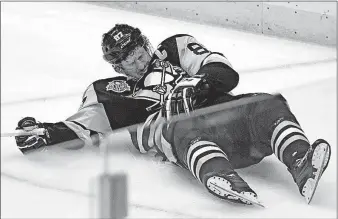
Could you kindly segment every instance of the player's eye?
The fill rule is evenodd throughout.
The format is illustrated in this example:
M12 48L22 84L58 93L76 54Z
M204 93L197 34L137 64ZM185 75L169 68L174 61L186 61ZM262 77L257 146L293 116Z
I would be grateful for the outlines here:
M138 58L138 60L143 60L144 59L144 55L141 54Z
M131 64L135 61L134 60L129 58L130 59L125 60L126 64L130 65Z

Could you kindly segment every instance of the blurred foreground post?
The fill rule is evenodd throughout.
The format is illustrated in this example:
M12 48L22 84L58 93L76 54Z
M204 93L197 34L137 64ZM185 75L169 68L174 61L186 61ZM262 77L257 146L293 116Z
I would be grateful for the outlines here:
M99 189L98 193L99 209L99 213L98 217L101 218L118 219L122 219L126 217L128 213L127 190L127 179L126 174L118 173L120 174L109 174L105 173L99 176Z
M113 219L122 219L126 217L128 213L127 186L127 177L125 173L112 173L109 170L109 166L112 165L109 161L109 143L106 138L100 145L103 162L103 172L98 178L98 192L97 196L98 202L98 218Z

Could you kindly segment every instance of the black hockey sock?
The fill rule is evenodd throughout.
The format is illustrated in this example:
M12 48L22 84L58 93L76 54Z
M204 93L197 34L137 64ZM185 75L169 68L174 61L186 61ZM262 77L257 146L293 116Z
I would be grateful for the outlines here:
M304 141L296 141L290 145L284 150L283 157L283 163L289 168L291 168L292 165L297 159L305 157L304 156L309 148L309 144L304 143Z
M285 164L289 169L293 162L297 159L304 156L306 152L310 146L309 142L305 135L303 131L297 122L285 120L278 121L273 130L271 141L272 150L279 160Z
M199 140L189 145L187 149L186 158L187 167L198 180L203 183L203 176L208 173L215 172L229 172L233 170L229 161L226 154L218 147L218 145L210 141Z
M217 157L212 159L211 159L204 163L204 164L201 168L199 175L202 183L205 184L207 179L210 175L219 174L227 174L235 171L232 167L231 163L226 159L221 157Z

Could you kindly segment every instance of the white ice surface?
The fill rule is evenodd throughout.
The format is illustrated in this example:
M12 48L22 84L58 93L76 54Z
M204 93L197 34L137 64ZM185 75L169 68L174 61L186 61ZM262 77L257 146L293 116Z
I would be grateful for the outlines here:
M100 47L101 35L116 23L127 23L137 26L146 33L155 46L166 37L179 33L187 33L193 35L211 50L223 52L240 74L240 83L234 93L263 91L268 92L281 92L288 100L291 108L311 141L322 137L332 144L332 156L330 164L322 178L311 205L306 204L286 168L272 155L257 165L238 171L258 194L267 207L265 209L249 206L237 205L222 201L212 196L185 171L170 164L162 164L147 156L138 154L126 139L124 132L112 138L112 153L109 160L111 172L124 172L128 173L129 199L129 218L336 218L336 146L337 142L336 111L336 49L220 28L149 16L81 3L45 3L1 2L1 132L10 131L14 129L18 120L25 116L35 116L39 121L54 122L62 120L76 112L81 100L81 92L94 80L112 76L111 67L102 60ZM1 138L1 218L85 218L93 216L94 178L102 172L102 158L97 148L88 148L78 151L54 150L29 157L23 156L16 148L13 138Z

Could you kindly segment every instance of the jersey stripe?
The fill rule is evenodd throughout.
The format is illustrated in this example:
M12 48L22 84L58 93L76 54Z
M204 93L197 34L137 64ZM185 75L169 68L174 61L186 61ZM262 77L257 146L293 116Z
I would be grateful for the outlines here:
M232 68L232 66L228 59L222 54L220 53L213 52L211 53L205 58L201 64L200 68L201 67L202 67L207 64L210 63L216 62L220 62L223 63Z

